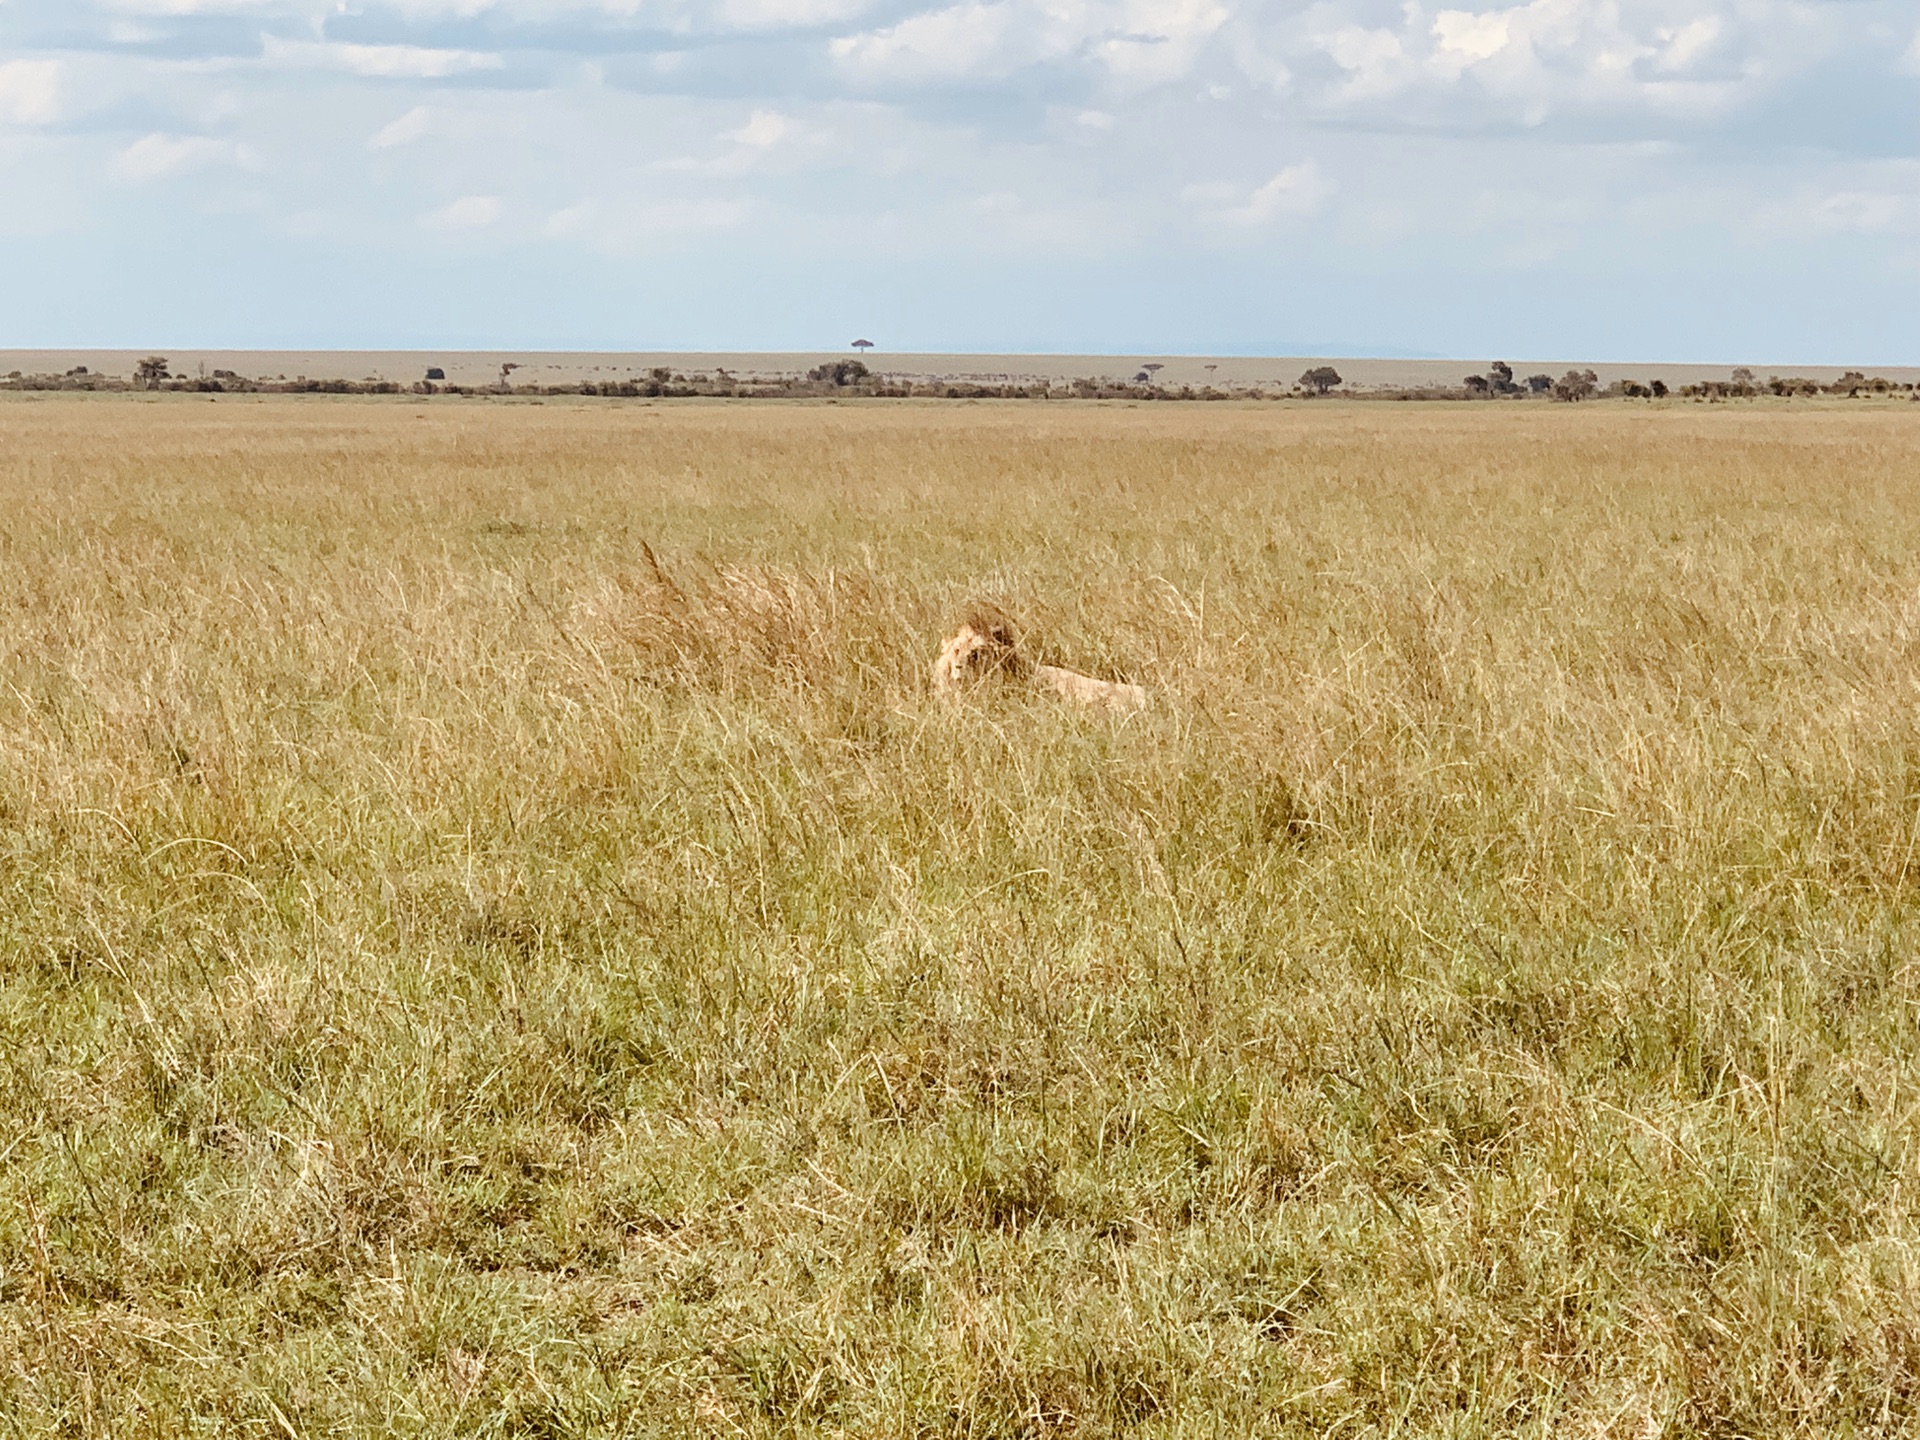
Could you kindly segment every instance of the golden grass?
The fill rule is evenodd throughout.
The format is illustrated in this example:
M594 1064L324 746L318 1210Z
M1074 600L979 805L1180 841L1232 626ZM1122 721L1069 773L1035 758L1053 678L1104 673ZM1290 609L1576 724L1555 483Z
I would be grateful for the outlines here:
M628 407L67 399L0 404L0 1417L16 1435L1334 1435L1907 1433L1920 1423L1920 981L1913 907L1920 857L1920 414L1884 408ZM1152 686L1154 709L1123 720L1015 692L944 706L925 679L937 643L975 598L1014 613L1045 659Z

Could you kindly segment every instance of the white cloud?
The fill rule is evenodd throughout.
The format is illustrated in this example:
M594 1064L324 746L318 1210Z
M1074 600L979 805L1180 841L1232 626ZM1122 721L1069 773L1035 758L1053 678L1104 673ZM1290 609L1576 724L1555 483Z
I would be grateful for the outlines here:
M637 18L674 23L686 19L686 7L674 0L388 0L382 8L393 10L414 22L445 18L467 19L498 10L517 20L536 21L570 19L590 23L597 17L627 22ZM753 31L813 27L848 20L870 8L869 0L720 0L707 2L702 20L719 20L724 28Z
M1656 58L1656 68L1667 73L1683 73L1711 51L1723 33L1724 24L1718 16L1703 16L1683 25L1657 30L1656 37L1660 43L1660 51Z
M22 125L43 125L57 119L63 76L61 62L50 60L16 60L0 64L0 120Z
M752 112L743 125L721 133L718 138L727 147L712 157L680 156L657 162L653 168L663 171L719 177L743 175L759 167L778 151L790 151L798 141L819 139L818 135L810 135L790 115L771 109L759 109Z
M794 134L794 125L790 118L774 110L755 110L743 126L723 136L737 145L753 149L767 149Z
M339 71L367 78L398 79L438 79L471 72L501 70L506 62L501 54L455 49L440 49L408 45L373 45L323 41L289 41L270 35L263 39L263 59L269 66Z
M1536 126L1561 113L1703 118L1766 82L1769 69L1751 53L1714 65L1735 38L1721 0L1678 0L1652 17L1624 9L1621 0L1536 0L1495 10L1443 9L1428 19L1418 0L1408 0L1401 27L1328 26L1323 18L1343 13L1338 5L1323 5L1311 43L1345 72L1343 81L1329 98L1349 110L1393 99L1398 120L1408 119L1405 98L1419 96L1429 123L1494 118ZM1748 26L1741 45L1781 47L1804 9L1787 0L1757 0L1781 13L1776 24Z
M1481 14L1459 11L1442 11L1434 20L1432 30L1443 56L1459 56L1462 64L1470 64L1493 57L1510 44L1510 16L1501 12Z
M852 20L870 8L866 0L723 0L718 8L721 16L730 27L746 30L759 30L814 27Z
M1263 34L1254 26L1239 23L1228 30L1230 48L1235 67L1241 75L1258 85L1277 91L1284 91L1292 83L1293 73L1283 54L1284 46L1280 37Z
M558 211L551 215L543 229L549 236L562 237L580 233L589 228L600 212L600 208L596 202L588 201Z
M116 178L140 182L154 181L186 173L224 166L253 168L258 162L247 148L233 142L202 136L180 136L154 132L139 139L118 152L112 168Z
M445 17L460 19L470 19L496 8L496 0L393 0L392 7L408 20L430 20Z
M1753 213L1760 230L1799 237L1839 236L1920 238L1920 160L1890 160L1837 167L1824 184L1802 182L1786 196L1773 198L1756 207Z
M424 106L415 106L379 130L369 141L369 147L375 149L390 149L410 144L423 137L427 133L432 113Z
M431 228L455 230L473 230L489 228L499 221L505 209L501 197L488 195L475 195L461 198L425 217L423 222Z
M758 32L820 27L850 20L871 8L872 0L354 0L350 7L346 0L92 0L119 13L158 18L221 14L248 15L315 26L335 13L384 14L414 27L497 15L508 23L566 22L588 25L644 20L671 28Z
M1394 94L1408 82L1414 70L1400 37L1390 30L1348 26L1317 37L1320 48L1347 73L1347 82L1341 89L1345 99L1364 99Z
M270 13L288 10L288 5L277 0L109 0L108 8L119 12L158 17L181 17L205 14Z
M1191 72L1201 46L1227 22L1231 12L1221 0L969 0L911 16L889 27L834 39L829 52L844 71L860 79L897 83L933 80L981 80L1040 64L1074 65L1092 61L1104 75L1130 87L1171 81Z
M968 3L917 15L888 28L832 41L829 52L844 68L864 77L900 81L945 77L956 78L1004 69L1016 62L1021 52L1033 50L1018 33L1014 7L1006 3Z
M1889 229L1915 209L1913 197L1894 193L1863 191L1841 191L1818 198L1806 208L1806 218L1815 228L1832 231L1874 232Z
M1174 80L1192 71L1200 48L1229 19L1230 11L1215 0L1127 0L1116 31L1100 41L1094 51L1117 78L1134 83L1158 83Z
M1232 217L1252 223L1261 223L1283 215L1308 215L1319 209L1332 188L1323 178L1315 162L1309 160L1303 163L1286 167L1252 192L1247 201Z
M1250 191L1220 183L1188 187L1185 196L1189 203L1198 205L1201 217L1215 225L1246 231L1281 220L1306 218L1320 210L1332 191L1332 185L1323 177L1315 160L1309 159L1284 168Z

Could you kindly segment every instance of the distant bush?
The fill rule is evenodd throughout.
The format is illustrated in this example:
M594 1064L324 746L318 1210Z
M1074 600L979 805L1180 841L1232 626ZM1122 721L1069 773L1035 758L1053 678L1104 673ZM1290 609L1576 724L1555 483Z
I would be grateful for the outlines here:
M807 379L813 383L843 387L868 380L873 372L860 360L840 359L821 364L808 372Z
M1553 384L1553 398L1558 401L1575 402L1590 398L1598 391L1598 376L1592 369L1582 371L1570 370L1557 382Z
M13 374L0 379L0 389L13 391L156 390L178 393L332 394L336 395L575 396L615 399L809 398L849 393L866 398L944 398L965 400L1252 401L1327 394L1348 383L1332 365L1312 366L1290 387L1278 379L1248 386L1157 385L1145 369L1129 377L1084 377L1055 381L1009 373L885 379L858 359L834 359L801 371L740 377L722 370L678 372L664 365L616 379L513 384L518 365L503 366L499 380L474 386L424 380L398 383L373 377L248 377L226 368L193 377L169 373L170 360L154 355L140 362L130 379L90 373L85 367L38 375ZM1595 372L1575 370L1559 381L1540 373L1519 382L1506 362L1493 362L1484 373L1465 377L1461 383L1351 389L1344 392L1360 399L1446 401L1548 393L1561 400L1587 399L1600 392ZM1899 394L1914 388L1854 371L1831 383L1774 376L1766 386L1776 394ZM1606 389L1610 395L1662 397L1669 393L1664 381L1619 380ZM1708 381L1678 391L1693 398L1717 398L1738 392L1730 381ZM423 373L445 375L445 368L434 365Z

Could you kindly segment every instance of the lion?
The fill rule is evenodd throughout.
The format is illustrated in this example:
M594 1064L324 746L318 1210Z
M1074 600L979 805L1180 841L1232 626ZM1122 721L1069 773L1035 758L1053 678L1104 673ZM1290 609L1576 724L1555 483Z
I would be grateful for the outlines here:
M945 642L932 668L934 690L949 699L974 685L996 679L1036 685L1063 698L1124 711L1138 711L1148 704L1148 692L1139 685L1107 681L1067 668L1034 663L1020 652L1018 629L1005 614L990 606L978 605L969 610L959 631Z

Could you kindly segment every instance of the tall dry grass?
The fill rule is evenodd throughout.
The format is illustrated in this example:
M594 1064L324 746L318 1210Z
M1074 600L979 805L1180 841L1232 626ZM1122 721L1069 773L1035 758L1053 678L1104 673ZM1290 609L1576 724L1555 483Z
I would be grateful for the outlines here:
M1083 1436L1906 1433L1920 1423L1920 988L1913 901L1920 874L1920 418L1895 410L827 408L630 408L63 400L0 405L0 1418L15 1434ZM945 625L972 598L1005 605L1052 659L1153 686L1153 710L1122 721L1014 693L938 705L924 674Z

